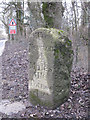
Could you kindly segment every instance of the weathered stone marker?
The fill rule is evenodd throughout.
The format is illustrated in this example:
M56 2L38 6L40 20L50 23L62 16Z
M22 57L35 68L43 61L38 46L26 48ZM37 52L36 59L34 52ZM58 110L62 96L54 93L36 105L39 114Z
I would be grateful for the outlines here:
M62 30L52 29L40 28L36 30L30 35L29 54L30 65L29 70L29 83L30 101L31 103L36 105L37 104L44 105L42 106L47 106L50 108L54 108L58 106L64 102L68 97L69 96L70 82L70 74L72 66L72 62L73 54L71 47L71 42Z

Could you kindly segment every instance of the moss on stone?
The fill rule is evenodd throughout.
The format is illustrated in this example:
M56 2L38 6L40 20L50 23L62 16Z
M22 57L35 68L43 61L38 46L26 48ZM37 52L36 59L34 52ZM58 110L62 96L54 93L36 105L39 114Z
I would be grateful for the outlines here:
M38 93L43 93L37 89L33 89L35 90L30 91L30 100L32 103L32 104L36 105L40 104L39 105L43 106L47 107L45 106L52 108L53 108L53 103L49 102L51 101L44 100L46 101L41 100L38 96Z
M37 94L38 90L34 90L34 91L30 91L30 99L33 104L40 104L41 103L40 99L36 96L38 95L35 95L35 91L36 92Z

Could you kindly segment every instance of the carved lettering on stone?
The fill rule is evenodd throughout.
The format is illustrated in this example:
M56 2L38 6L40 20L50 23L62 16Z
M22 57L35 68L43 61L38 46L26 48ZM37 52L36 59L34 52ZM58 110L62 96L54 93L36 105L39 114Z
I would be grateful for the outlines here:
M45 50L42 40L42 38L38 38L40 39L37 38L38 51L39 55L39 57L37 61L36 72L33 77L33 81L31 81L30 88L35 89L33 88L38 89L41 91L42 89L43 92L50 93L50 88L49 90L48 84L46 79L47 79L48 65L47 66L48 62L47 64L47 59L45 55L45 51L44 48ZM36 80L37 78L37 82Z

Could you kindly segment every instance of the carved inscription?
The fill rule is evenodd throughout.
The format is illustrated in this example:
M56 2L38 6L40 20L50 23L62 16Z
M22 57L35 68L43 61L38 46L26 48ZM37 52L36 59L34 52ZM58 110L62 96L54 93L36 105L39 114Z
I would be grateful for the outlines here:
M36 71L33 77L33 80L31 81L30 88L33 89L37 89L46 93L50 94L50 89L48 85L47 75L48 73L47 74L48 70L48 66L47 59L45 55L45 51L42 40L40 37L39 39L37 38L38 51L39 57L37 61L36 67Z

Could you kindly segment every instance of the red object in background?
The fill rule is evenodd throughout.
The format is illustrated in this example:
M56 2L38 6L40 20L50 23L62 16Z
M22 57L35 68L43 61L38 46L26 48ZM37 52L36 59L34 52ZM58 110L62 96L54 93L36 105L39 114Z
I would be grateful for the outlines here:
M10 30L10 34L16 34L16 30Z

